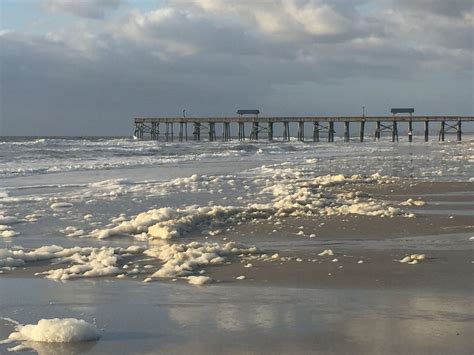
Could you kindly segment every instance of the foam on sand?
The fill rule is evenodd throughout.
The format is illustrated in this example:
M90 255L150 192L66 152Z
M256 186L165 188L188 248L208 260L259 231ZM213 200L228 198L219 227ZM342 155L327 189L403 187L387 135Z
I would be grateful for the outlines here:
M405 206L423 206L427 203L425 201L419 200L415 200L411 198L410 198L405 201L401 202L400 205Z
M0 213L0 225L8 225L20 223L24 222L24 221L14 216L12 216L4 215L1 211Z
M161 242L156 246L145 251L144 254L151 257L157 258L163 262L161 268L150 276L153 278L170 278L182 276L191 276L197 269L207 265L219 265L225 263L227 258L233 255L250 254L258 252L257 248L251 246L250 248L231 242L225 244L213 243L204 243L192 242L188 244L170 244L165 242Z
M14 237L19 235L19 233L12 230L5 230L1 232L0 231L0 236L5 238L9 238Z
M49 207L52 209L58 210L63 209L67 209L73 207L73 204L65 202L56 202L58 203L54 203Z
M255 199L246 205L240 206L225 206L221 205L207 206L189 206L182 208L164 207L143 212L131 220L115 219L119 224L111 228L95 229L87 235L100 239L104 239L114 236L137 236L141 239L170 239L186 235L192 232L202 232L209 235L213 235L227 225L243 221L291 216L297 217L301 216L310 217L318 215L342 215L355 214L372 216L387 217L401 216L406 217L414 217L413 213L407 213L389 203L372 198L366 194L359 192L340 193L336 194L326 191L328 186L353 183L384 183L390 179L375 174L369 177L357 175L346 177L342 175L317 177L312 179L303 180L297 183L290 179L275 184L273 180L261 190L263 195L270 193L274 196L271 201L264 203L254 203ZM192 176L192 181L202 181Z
M11 341L31 341L36 342L61 343L91 341L98 340L101 335L97 328L93 325L81 319L67 318L63 319L56 318L52 319L40 319L37 324L19 325L16 326L16 331L10 334L8 338Z
M197 206L188 206L181 209L170 208L168 207L150 210L139 214L133 219L129 221L124 221L115 227L98 230L93 230L90 235L99 239L104 239L112 236L140 234L145 231L150 239L169 239L188 234L191 230L208 229L214 229L215 225L228 222L233 217L243 211L243 208L227 206L199 207Z
M38 275L45 275L46 278L57 280L64 280L83 277L113 276L121 272L117 267L118 261L125 257L141 253L145 249L134 246L126 248L100 247L102 248L82 247L65 248L55 245L50 246L45 246L32 250L28 250L20 248L12 249L0 249L0 267L13 267L24 266L28 263L52 260L55 266L61 264L68 264L68 266L63 268L58 268L35 274Z
M30 263L50 260L54 268L46 271L36 273L35 275L42 275L49 279L56 280L66 280L91 277L116 276L123 279L126 275L135 276L139 274L145 274L147 283L157 278L169 278L193 276L197 269L209 265L220 265L226 263L231 256L247 255L258 253L257 247L248 247L231 242L223 244L215 243L203 243L193 242L186 244L170 243L166 241L157 241L148 249L137 246L130 246L126 248L100 247L102 248L84 247L63 248L55 245L29 250L20 248L12 249L0 249L0 267L23 267ZM157 259L162 263L158 270L152 265L144 266L141 270L138 264L128 265L126 258L143 255ZM195 279L191 278L187 281L192 284L200 283L205 284L213 280Z
M188 276L187 279L188 279L188 283L190 284L199 286L207 284L212 283L212 278L205 276Z
M334 254L332 250L330 249L326 249L317 255L322 256L333 256Z
M409 264L414 265L421 261L426 259L426 255L424 254L413 254L406 256L398 261L401 263L405 263Z

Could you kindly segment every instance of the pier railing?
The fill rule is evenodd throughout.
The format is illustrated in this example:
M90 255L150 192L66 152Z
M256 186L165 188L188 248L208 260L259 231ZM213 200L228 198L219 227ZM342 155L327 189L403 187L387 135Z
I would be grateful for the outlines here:
M177 128L177 141L186 141L191 138L196 141L200 141L206 136L209 141L217 141L216 125L222 125L222 141L231 141L231 124L238 124L238 134L235 138L241 141L247 139L246 132L246 126L251 125L247 131L249 139L257 140L266 133L266 139L272 141L275 137L274 132L275 124L282 124L282 138L285 142L290 140L290 124L297 124L297 140L302 141L308 138L305 134L305 127L312 124L312 141L319 142L323 134L329 142L333 142L335 135L335 123L344 123L343 133L344 141L350 141L350 124L358 124L358 139L363 142L366 137L366 123L374 123L375 127L372 137L376 140L380 139L383 132L389 132L394 142L399 140L399 123L407 124L408 139L411 143L413 136L413 123L421 121L424 125L424 140L429 141L429 127L431 122L439 125L438 139L444 142L446 134L455 134L458 141L462 140L462 122L474 121L474 116L342 116L334 117L314 116L294 117L290 116L278 117L248 117L244 116L232 117L187 117L135 118L135 127L134 136L138 139L148 138L152 140L175 141L175 128ZM188 125L192 125L192 133L188 136Z

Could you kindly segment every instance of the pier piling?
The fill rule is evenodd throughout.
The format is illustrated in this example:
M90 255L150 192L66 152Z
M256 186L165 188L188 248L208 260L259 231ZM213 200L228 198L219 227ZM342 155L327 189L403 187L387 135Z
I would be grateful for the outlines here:
M273 141L273 122L269 122L268 125L268 139L269 141Z
M290 141L290 135L289 122L283 122L284 127L283 130L283 140L286 141Z
M197 122L194 122L193 137L195 141L200 141L200 137L201 123Z
M313 130L313 142L319 142L320 140L320 129L319 122L315 121L314 123Z
M347 122L343 122L345 123L344 136L344 142L349 142L350 140L350 134L349 127L350 129L349 125L350 123L349 121L345 121Z
M376 124L375 136L375 140L378 141L380 139L381 135L381 122L379 121L377 121Z
M334 142L334 137L335 133L334 126L334 122L332 121L329 122L328 135L328 142Z
M299 121L298 124L298 130L297 137L298 141L304 141L304 121Z
M398 142L398 128L397 121L393 121L392 126L392 142Z
M408 138L410 143L412 142L413 138L413 130L412 121L410 118L410 121L408 123L409 127L408 128ZM396 123L395 121L394 124Z

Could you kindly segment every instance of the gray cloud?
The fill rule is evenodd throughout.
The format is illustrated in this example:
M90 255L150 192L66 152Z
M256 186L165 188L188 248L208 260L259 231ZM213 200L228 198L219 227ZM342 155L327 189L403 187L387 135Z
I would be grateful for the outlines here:
M392 0L392 6L396 8L397 7L402 7L407 9L416 11L420 11L424 13L430 13L438 15L456 18L461 18L465 16L465 14L472 13L473 12L474 4L472 0Z
M179 115L184 107L190 115L233 114L238 107L259 107L266 114L354 114L365 104L374 113L386 113L390 105L414 105L419 113L473 114L473 90L472 45L469 41L468 25L458 21L431 22L431 14L420 20L406 7L393 8L388 5L365 15L358 14L352 2L339 0L334 2L282 0L279 7L275 2L226 2L218 0L172 1L153 11L145 12L133 11L123 16L105 20L93 29L83 24L44 34L10 31L0 35L2 78L2 108L0 120L3 125L3 134L129 134L133 116ZM311 21L317 21L320 7L339 20L312 27Z
M52 12L61 12L71 14L76 16L94 19L99 19L104 18L107 13L118 8L123 2L123 0L43 0L42 7L46 10Z

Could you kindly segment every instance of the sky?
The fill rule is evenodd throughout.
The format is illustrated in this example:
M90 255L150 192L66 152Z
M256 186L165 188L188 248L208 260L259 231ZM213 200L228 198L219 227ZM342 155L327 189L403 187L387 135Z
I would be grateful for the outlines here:
M474 86L473 67L474 13L473 0L160 0L0 0L0 135L131 135L134 117L180 116L185 108L188 116L232 116L238 108L257 108L265 115L359 115L365 105L367 115L388 115L391 107L413 107L418 115L474 115Z

